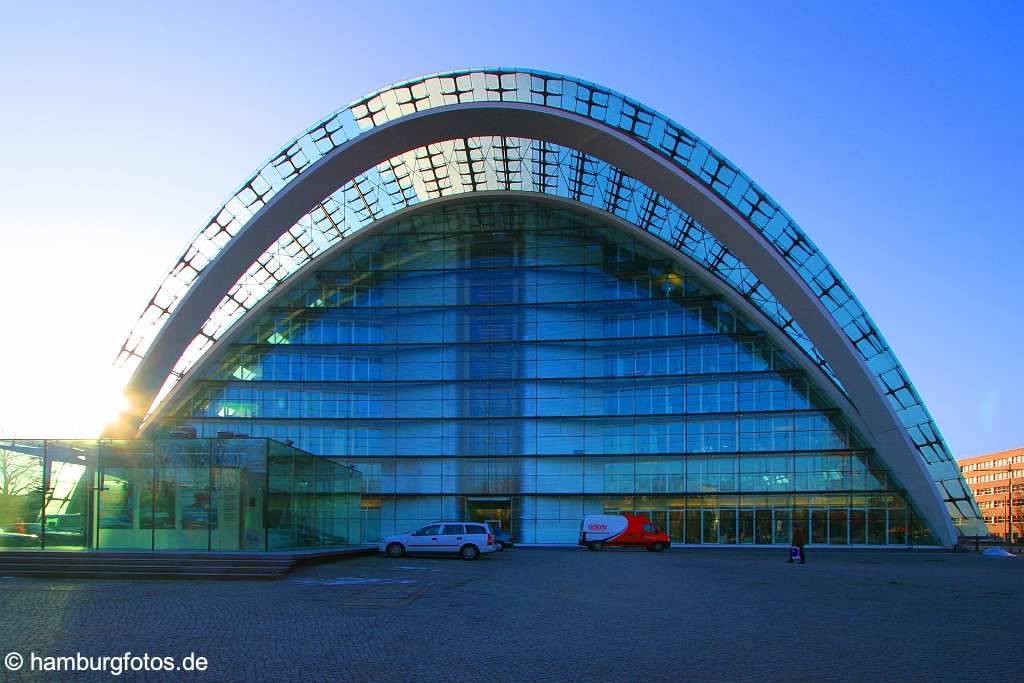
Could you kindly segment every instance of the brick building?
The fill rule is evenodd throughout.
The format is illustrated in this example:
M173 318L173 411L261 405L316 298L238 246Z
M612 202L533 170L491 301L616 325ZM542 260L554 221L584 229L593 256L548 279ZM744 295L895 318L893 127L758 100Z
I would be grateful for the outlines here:
M975 495L990 534L1019 542L1024 538L1024 448L1018 448L962 459L958 462L964 476Z

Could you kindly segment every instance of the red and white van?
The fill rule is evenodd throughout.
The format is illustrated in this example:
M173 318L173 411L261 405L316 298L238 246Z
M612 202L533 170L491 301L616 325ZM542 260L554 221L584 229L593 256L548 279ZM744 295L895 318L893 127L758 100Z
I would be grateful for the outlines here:
M588 515L583 518L580 530L579 545L587 546L590 550L599 551L609 546L630 547L645 547L648 551L659 552L669 547L671 542L670 537L651 523L646 517L628 514L620 515Z

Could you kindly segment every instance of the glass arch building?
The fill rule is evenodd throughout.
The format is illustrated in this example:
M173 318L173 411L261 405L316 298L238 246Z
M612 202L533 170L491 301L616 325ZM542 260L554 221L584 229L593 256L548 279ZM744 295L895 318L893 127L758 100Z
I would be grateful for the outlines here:
M959 535L985 533L976 504L918 393L867 313L811 240L773 200L724 157L679 124L618 93L571 77L520 69L482 69L431 75L374 92L314 125L275 154L226 201L169 271L123 347L118 361L132 372L128 388L133 408L110 434L157 434L188 425L204 437L226 432L291 440L300 448L356 466L363 474L362 520L366 540L438 519L472 517L499 522L526 543L575 543L582 514L638 510L669 531L675 542L693 544L788 544L793 527L802 526L811 542L838 545L953 545Z

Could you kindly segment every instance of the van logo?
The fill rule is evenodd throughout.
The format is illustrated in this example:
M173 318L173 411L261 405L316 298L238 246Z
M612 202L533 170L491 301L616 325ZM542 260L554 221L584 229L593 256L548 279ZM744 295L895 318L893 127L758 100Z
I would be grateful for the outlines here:
M607 531L608 528L606 524L600 523L588 523L588 531L593 531L600 532Z

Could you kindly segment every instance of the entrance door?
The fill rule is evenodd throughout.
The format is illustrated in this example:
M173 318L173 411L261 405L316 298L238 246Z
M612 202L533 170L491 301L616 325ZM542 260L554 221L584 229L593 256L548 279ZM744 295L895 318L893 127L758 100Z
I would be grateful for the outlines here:
M495 528L500 528L506 531L512 532L511 497L495 498L466 497L466 521L484 522Z

